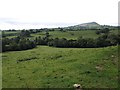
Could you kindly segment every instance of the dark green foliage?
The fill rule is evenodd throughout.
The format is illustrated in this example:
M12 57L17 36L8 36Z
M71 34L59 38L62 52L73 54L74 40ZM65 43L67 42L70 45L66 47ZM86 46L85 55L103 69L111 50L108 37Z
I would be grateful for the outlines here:
M105 34L109 33L110 29L109 31L109 28L106 28L98 30L97 29L96 34L106 33Z
M120 43L120 36L119 35L111 34L104 34L102 35L98 38L96 40L97 45L96 43L97 47L99 47L110 46L120 44L119 41Z
M55 47L68 48L90 48L103 47L115 45L120 44L120 35L110 34L103 34L99 37L97 39L87 38L80 37L76 40L71 40L73 39L68 40L65 38L54 38L56 39L49 38L49 34L50 33L46 32L46 36L41 38L42 37L36 37L36 39L35 40L31 40L26 38L21 37L11 38L12 39L4 38L2 40L2 49L3 53L5 51L9 51L24 50L31 49L35 47L37 46L35 45L46 45Z
M17 37L15 38L10 38L12 39L7 38L3 38L2 41L2 52L7 51L13 51L24 50L31 49L35 47L36 47L36 46L35 42L28 39Z
M48 43L51 39L49 39L49 35L50 37L49 32L46 31L45 35L46 36L41 38L40 36L38 37L36 37L35 41L37 45L47 45Z
M46 45L55 47L68 48L91 48L102 47L111 46L115 45L120 44L120 35L116 35L116 34L109 33L109 29L108 28L104 28L106 29L100 30L100 34L101 33L99 37L95 39L91 38L86 38L80 37L77 39L76 40L70 39L69 40L65 38L51 38L49 33L49 29L42 29L44 30L45 30L45 36L43 37L40 36L35 38L36 39L30 39L29 37L31 33L35 32L36 31L31 29L30 31L26 30L22 30L20 34L21 35L14 38L2 38L2 48L3 46L2 50L3 52L5 51L9 51L24 50L31 49L35 47L37 46L35 45ZM36 32L40 32L41 30L41 29L37 29ZM63 28L58 28L62 31L63 31ZM74 33L69 33L72 35L74 35Z
M6 32L2 31L2 37L6 37L5 33Z
M120 34L117 35L113 34L109 34L108 37L108 39L112 45L114 45L118 43L119 45L120 43Z
M49 32L46 32L45 34L48 39L49 36Z
M18 31L14 30L4 30L6 31L1 31L2 36L1 34L2 38L10 36L14 36L19 35L19 29Z
M3 38L2 41L2 51L6 51L7 50L7 46L10 42L8 38Z
M30 31L26 30L22 30L20 34L21 37L30 37Z
M54 38L56 39L50 39L52 40L48 42L49 47L50 46L59 47L68 47L69 45L68 46L69 42L68 40L64 38L60 39L58 38Z
M39 37L36 37L35 41L37 45L47 45L48 38L44 37L42 39L39 35Z
M41 32L45 30L46 29L29 29L30 34Z
M61 47L66 48L64 47L71 48L88 48L103 47L110 46L119 44L120 42L120 35L110 34L112 35L108 34L104 34L102 35L96 39L88 38L84 38L80 37L76 40L71 40L73 39L69 40L65 39L66 38L58 39L60 38L50 39L52 40L48 42L49 47L50 46L57 47Z

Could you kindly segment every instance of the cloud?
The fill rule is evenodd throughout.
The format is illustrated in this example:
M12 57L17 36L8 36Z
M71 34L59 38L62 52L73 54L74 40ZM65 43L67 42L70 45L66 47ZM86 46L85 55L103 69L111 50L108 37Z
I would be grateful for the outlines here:
M76 23L72 23L58 22L54 23L56 22L22 22L14 18L2 18L1 16L0 21L0 29L28 29L33 28L37 29L38 28L51 28L60 27L64 27L78 24Z
M112 23L117 23L118 21L117 14L118 16L118 1L120 0L0 0L1 1L0 4L0 22L1 26L5 25L7 25L3 27L6 27L11 25L11 28L14 26L16 26L16 27L21 25L21 27L27 26L30 27L29 25L31 25L35 28L39 28L41 26L49 27L58 26L60 27L68 25L85 23L88 22L94 21L98 23L103 25L105 24L110 25L108 24L113 25Z

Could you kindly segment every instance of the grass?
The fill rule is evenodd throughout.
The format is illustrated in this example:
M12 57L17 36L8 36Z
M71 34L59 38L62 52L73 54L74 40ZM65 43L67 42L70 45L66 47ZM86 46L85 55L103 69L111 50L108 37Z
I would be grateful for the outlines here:
M85 38L94 38L94 39L100 36L95 33L97 31L95 30L82 30L80 31L68 31L64 32L58 31L50 31L49 33L51 38L63 38L72 39L76 39L81 36ZM6 32L7 31L3 32L7 35L8 34L14 34L10 36L7 36L7 38L12 38L16 37L19 32L20 34L20 31L12 31ZM36 34L31 34L31 37L28 38L32 39L36 39L35 38L40 36L43 37L45 36L45 32L43 31L44 32L34 33ZM116 34L118 34L118 30L112 30L109 32Z
M76 39L81 36L86 37L84 38L89 38L87 37L92 38L97 38L98 36L95 32L94 30L83 30L79 31L68 31L64 32L58 31L50 31L49 33L51 38L63 38L72 39ZM41 36L41 37L45 36L45 32L39 32L41 33L33 34L31 35L34 37L36 37Z
M80 31L68 31L64 32L58 31L50 31L49 34L51 38L60 38L73 39L78 39L76 38L83 36L81 37L88 38L94 38L94 39L100 36L95 33L97 31L95 30L82 30ZM38 32L40 33L32 34L30 35L33 36L29 38L33 38L41 36L41 37L45 36L45 32ZM118 30L111 30L111 33L118 34Z
M5 31L4 29L4 34L7 35L12 34L16 34L20 33L19 29L18 31Z
M2 59L3 67L2 66L3 71L3 88L53 88L72 88L74 83L78 83L82 85L83 88L116 88L118 85L117 81L118 79L118 69L117 65L118 60L117 51L117 46L113 46L104 48L56 48L45 46L37 46L39 47L30 50L20 51L6 52L2 54L3 61ZM16 61L21 60L20 63Z
M56 37L63 38L72 39L76 39L81 36L85 37L83 38L89 38L87 37L92 38L97 38L98 36L95 32L94 30L83 30L81 31L74 31L60 32L61 31L50 32L51 37L55 38Z
M20 32L20 30L16 31L5 31L4 29L4 34L8 36L5 37L10 38L15 38ZM1 35L1 34L0 33L0 35Z
M116 88L118 85L118 58L117 54L118 48L117 46L114 46L102 48L56 48L45 46L36 46L38 47L30 50L20 51L4 52L2 55L3 60L2 61L2 74L3 88L72 88L74 83L78 83L82 85L83 88ZM65 32L55 31L50 31L49 33L51 38L59 38L76 39L81 36L85 38L97 38L98 36L99 35L95 34L95 30L84 30L80 31L69 31ZM45 32L41 32L39 33L33 34L32 33L30 38L33 39L36 37L41 36L41 37L45 36ZM113 33L117 34L117 30L112 30L111 33ZM16 36L7 36L11 38ZM17 33L15 32L10 32L13 33Z

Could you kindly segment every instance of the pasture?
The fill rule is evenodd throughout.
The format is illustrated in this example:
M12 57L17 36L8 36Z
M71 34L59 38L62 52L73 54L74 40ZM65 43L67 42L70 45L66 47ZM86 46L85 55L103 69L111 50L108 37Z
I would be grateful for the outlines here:
M59 38L74 39L78 39L76 38L83 36L81 37L88 38L94 38L94 39L100 36L95 33L97 31L95 30L81 30L79 31L68 31L64 32L58 31L49 31L50 38ZM4 34L9 36L5 36L8 38L13 38L17 36L20 32L21 31L4 31ZM40 36L43 37L45 36L45 31L40 32L31 34L31 37L28 38L32 39L36 39L35 38ZM118 30L111 30L110 33L118 34Z
M83 88L117 88L118 86L118 55L118 47L116 46L107 47L103 48L56 48L45 46L38 46L35 48L30 50L6 52L2 53L2 66L3 76L2 81L3 88L72 88L74 83L78 83L82 85ZM75 38L74 36L71 38ZM51 32L49 33L54 34ZM54 35L58 33L53 33L55 34Z

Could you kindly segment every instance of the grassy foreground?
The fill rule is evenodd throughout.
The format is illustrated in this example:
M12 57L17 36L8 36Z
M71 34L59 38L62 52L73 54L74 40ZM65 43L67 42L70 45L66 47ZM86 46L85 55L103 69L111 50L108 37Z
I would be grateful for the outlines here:
M74 83L78 83L82 85L83 88L94 88L92 87L101 88L116 88L118 85L118 81L117 83L118 77L118 59L117 53L118 49L117 46L108 47L104 48L56 48L45 46L38 46L37 48L29 50L24 51L20 51L6 52L2 54L3 60L2 59L3 64L3 68L2 66L3 72L3 88L43 88L60 88L58 87L65 88L72 88Z

